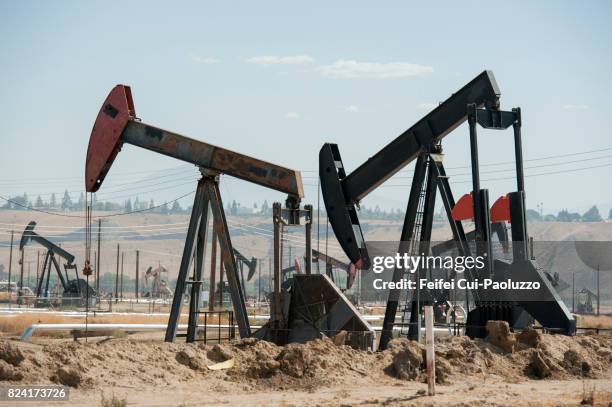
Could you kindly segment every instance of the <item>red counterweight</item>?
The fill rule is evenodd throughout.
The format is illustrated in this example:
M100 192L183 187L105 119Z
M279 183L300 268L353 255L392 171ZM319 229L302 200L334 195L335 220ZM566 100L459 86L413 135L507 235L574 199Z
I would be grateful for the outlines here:
M135 118L135 110L130 87L125 85L116 85L109 94L103 104L98 114L92 130L87 152L85 176L85 186L87 192L97 192L121 147L120 137L129 121Z

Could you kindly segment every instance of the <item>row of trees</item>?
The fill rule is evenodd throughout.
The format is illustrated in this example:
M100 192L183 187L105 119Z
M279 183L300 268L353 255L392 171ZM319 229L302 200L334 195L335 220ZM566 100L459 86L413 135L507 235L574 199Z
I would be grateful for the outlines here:
M42 210L65 211L84 211L86 206L84 193L80 194L78 200L74 201L66 190L61 200L57 198L55 193L51 194L48 200L44 200L39 194L32 202L26 193L22 195L13 196L0 207L0 209L27 210L31 208ZM170 214L178 214L185 213L189 208L183 209L177 201L170 203L156 204L153 199L146 201L140 201L137 196L133 202L130 198L122 203L98 200L94 194L93 199L93 209L97 211L129 212L138 211L149 210L153 213Z
M42 199L40 195L32 202L26 194L11 197L0 209L26 210L30 208L45 210L82 211L85 209L85 197L83 193L80 194L78 200L74 201L66 190L61 199L57 199L56 194L51 194L48 200ZM192 207L182 208L178 201L170 203L156 204L153 199L141 202L137 196L133 202L130 198L122 203L97 200L94 194L93 203L93 209L97 211L129 212L138 211L147 211L151 213L168 214L181 214L190 213ZM597 206L593 206L583 214L571 212L565 209L560 211L557 215L549 214L544 215L535 210L527 210L527 220L535 221L586 222L599 222L603 220ZM259 206L255 202L252 207L244 206L234 200L226 205L226 214L233 216L241 216L256 215L271 216L272 208L266 200ZM374 208L362 206L360 210L360 216L364 219L389 220L403 220L405 212L399 209L383 210L377 204ZM434 220L441 221L447 219L443 208L435 216ZM612 210L611 208L607 218L612 220Z
M591 208L582 214L575 212L570 212L566 209L562 210L556 215L550 214L542 215L541 213L534 210L527 210L527 217L529 221L547 221L570 222L599 222L604 221L597 206L592 206ZM612 220L612 208L611 208L607 218Z

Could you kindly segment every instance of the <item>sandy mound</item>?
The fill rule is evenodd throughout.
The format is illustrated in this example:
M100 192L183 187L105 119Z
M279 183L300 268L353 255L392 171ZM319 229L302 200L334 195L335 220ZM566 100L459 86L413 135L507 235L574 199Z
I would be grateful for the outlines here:
M0 340L0 380L18 381L25 384L36 383L61 383L72 387L89 388L120 385L126 387L151 386L166 386L188 381L210 391L245 390L266 388L273 389L309 389L345 383L392 383L398 380L425 380L424 348L420 344L402 339L394 339L386 351L377 353L360 351L346 346L335 345L332 340L317 340L304 344L293 344L283 347L250 338L223 345L174 344L128 339L114 339L95 343L63 342L42 346ZM519 381L529 378L546 378L599 377L609 369L612 356L612 336L587 336L573 337L541 335L532 331L517 336L513 349L507 351L486 340L472 340L466 337L452 337L436 340L436 369L438 381L442 383L462 380L467 376L495 375L510 381ZM209 366L233 359L234 367L221 370L210 370Z

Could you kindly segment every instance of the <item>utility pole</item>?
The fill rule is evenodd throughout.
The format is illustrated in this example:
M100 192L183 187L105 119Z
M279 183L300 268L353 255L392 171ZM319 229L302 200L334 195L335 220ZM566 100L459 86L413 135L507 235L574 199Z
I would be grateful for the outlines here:
M124 276L123 278L124 272L124 252L122 252L121 255L121 268L120 287L120 292L121 298L123 301L123 284Z
M17 301L21 306L23 291L23 282L24 262L25 248L23 248L19 251L21 251L20 262L19 260L20 266L20 272L19 289L17 295Z
M572 274L572 313L575 313L575 271L573 271Z
M7 291L8 295L9 307L10 308L12 296L11 289L11 281L12 261L13 245L14 235L14 231L11 231L10 253L9 256L9 267L8 276Z
M597 270L597 316L601 315L600 314L600 266L598 263Z
M426 366L428 389L428 395L431 396L435 395L435 354L434 350L433 309L432 305L426 305L424 308L426 331Z
M35 284L39 283L38 282L39 277L40 263L40 252L41 251L37 250L37 262L36 275L36 279Z
M269 276L268 284L268 288L270 292L271 290L272 272L272 259L270 256L268 259L268 278Z
M136 268L135 287L135 294L136 302L138 302L139 294L138 295L139 285L139 250L136 250Z
M34 261L27 261L28 267L27 271L27 275L26 280L29 287L30 279L30 269L31 263Z
M258 266L258 306L261 301L261 259L259 259L257 260Z
M98 251L94 250L94 261L93 263L95 268L94 271L94 279L96 288L96 292L98 295L99 298L100 294L98 290L97 277L97 252Z
M119 301L118 300L119 294L119 276L120 256L120 246L121 245L117 244L117 257L116 272L115 291L115 302Z
M220 276L219 283L220 281L219 299L220 307L223 308L223 303L224 297L223 299L224 293L224 271L223 254L221 255L220 266Z
M96 277L97 275L96 282L96 290L99 294L100 276L100 271L101 253L100 249L101 239L101 218L99 218L98 221L98 225L97 246L97 256Z

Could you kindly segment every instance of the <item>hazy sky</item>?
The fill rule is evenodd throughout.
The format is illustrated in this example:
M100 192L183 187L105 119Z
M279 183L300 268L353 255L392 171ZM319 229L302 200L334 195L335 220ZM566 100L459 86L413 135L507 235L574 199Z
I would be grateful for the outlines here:
M85 154L93 120L108 91L117 83L131 84L137 113L146 122L303 171L307 201L317 204L316 174L318 151L324 142L338 142L347 170L352 170L484 69L493 69L502 92L503 107L523 107L524 157L530 159L606 149L600 152L525 162L527 175L555 172L563 173L527 177L528 206L534 208L542 201L546 212L566 207L581 210L594 203L607 210L612 203L612 98L612 23L612 3L604 1L496 2L468 1L427 5L423 2L185 2L49 2L3 1L0 5L0 196L25 192L32 196L82 190ZM172 199L194 189L197 172L188 165L126 145L99 192L99 199ZM446 163L456 197L470 190L468 165L469 143L465 125L445 139ZM404 171L367 197L365 204L405 208L411 172ZM505 162L514 159L510 132L480 132L481 163ZM234 199L249 205L264 198L282 199L281 195L226 178L222 178L224 200ZM516 188L512 179L483 182L493 199ZM512 177L511 166L483 166L483 180Z

